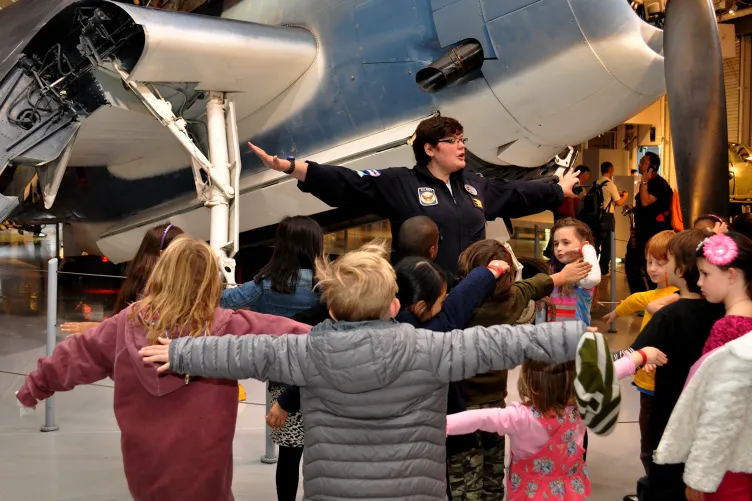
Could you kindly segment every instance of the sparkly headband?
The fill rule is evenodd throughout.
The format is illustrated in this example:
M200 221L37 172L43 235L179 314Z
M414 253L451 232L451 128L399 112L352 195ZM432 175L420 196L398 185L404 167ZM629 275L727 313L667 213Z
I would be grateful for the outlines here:
M697 246L697 251L703 250L703 257L708 260L711 264L721 267L728 266L735 260L738 255L738 248L736 243L730 236L723 234L718 234L705 239Z
M162 236L159 249L160 249L161 252L163 249L164 243L168 232L173 226L172 224L168 224L168 225L165 229Z

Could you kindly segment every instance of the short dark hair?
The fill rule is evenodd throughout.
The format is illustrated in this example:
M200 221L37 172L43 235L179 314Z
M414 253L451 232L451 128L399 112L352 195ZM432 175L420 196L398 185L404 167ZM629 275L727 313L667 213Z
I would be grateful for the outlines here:
M591 169L587 166L585 165L581 165L577 167L576 168L575 170L579 171L579 174L589 173Z
M430 252L430 248L438 242L439 236L439 229L435 222L426 216L415 216L405 221L401 226L399 232L397 246L402 257L413 256L422 257L431 259Z
M752 239L752 213L743 213L735 218L731 224L731 230L743 234L748 237Z
M660 158L656 153L648 151L643 155L648 158L650 163L650 167L654 167L655 172L656 171L660 168L661 162Z
M395 267L398 288L397 297L404 311L423 300L430 311L442 293L447 281L445 272L434 262L425 258L412 256L402 259Z
M678 275L685 280L689 291L698 294L702 292L698 285L699 275L699 271L697 267L697 249L706 237L706 233L701 230L689 229L677 234L668 242L667 253L673 256L676 266L674 273Z
M603 162L600 167L601 174L604 175L608 173L613 167L613 163L606 161L608 162Z
M453 118L438 115L421 121L416 129L412 144L412 146L417 165L425 167L430 162L430 158L425 151L425 145L429 144L435 147L438 145L438 141L453 135L462 134L464 130L459 121Z

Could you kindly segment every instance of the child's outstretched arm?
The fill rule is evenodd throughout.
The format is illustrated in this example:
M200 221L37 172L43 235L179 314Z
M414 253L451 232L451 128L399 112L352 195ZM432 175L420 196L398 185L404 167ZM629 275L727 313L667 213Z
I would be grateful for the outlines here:
M585 278L576 284L581 288L586 289L590 289L598 285L601 280L601 275L597 252L595 248L587 242L582 248L581 252L584 261L592 266L591 270Z
M427 336L435 373L440 380L445 382L462 380L492 370L508 370L520 365L525 359L529 359L552 363L561 363L575 359L579 337L588 330L586 325L579 321L571 321L531 325L480 327L474 327L463 331L457 330L445 333L437 333L421 330L422 335Z
M107 320L83 334L74 336L57 345L51 356L40 358L36 370L29 374L17 394L17 399L26 407L35 407L39 401L48 398L58 391L68 391L79 385L94 383L112 375L117 337L117 325L120 314Z
M189 337L179 338L171 341L161 340L169 346L149 346L142 349L140 353L146 362L169 362L158 369L161 373L169 369L177 373L205 377L231 379L237 380L251 378L264 381L271 380L291 385L305 386L303 367L307 348L307 336L287 335L280 336L256 335L242 336L212 336L197 338Z
M492 271L485 267L477 267L470 272L467 277L458 283L445 300L441 310L435 317L419 327L429 330L442 332L458 328L464 328L468 323L474 311L486 298L493 290L497 278Z
M548 435L544 427L533 425L534 419L528 409L518 404L513 404L504 408L491 408L466 411L447 416L447 435L458 435L472 433L478 430L503 435L525 434L527 438L543 443L547 441Z

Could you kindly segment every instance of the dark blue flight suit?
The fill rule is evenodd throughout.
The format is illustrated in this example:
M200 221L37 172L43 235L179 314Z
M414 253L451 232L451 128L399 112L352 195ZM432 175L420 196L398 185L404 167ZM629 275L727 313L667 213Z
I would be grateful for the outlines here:
M440 239L436 262L445 270L452 273L456 272L459 254L471 244L486 237L485 222L500 217L516 218L551 210L561 205L564 195L560 185L525 181L509 181L485 177L462 170L450 175L451 192L444 182L434 177L426 167L417 166L413 168L399 167L377 170L356 171L345 167L326 165L310 162L305 181L297 183L300 190L311 194L332 207L364 209L371 213L390 220L394 248L401 224L413 216L424 215L432 219L439 227Z

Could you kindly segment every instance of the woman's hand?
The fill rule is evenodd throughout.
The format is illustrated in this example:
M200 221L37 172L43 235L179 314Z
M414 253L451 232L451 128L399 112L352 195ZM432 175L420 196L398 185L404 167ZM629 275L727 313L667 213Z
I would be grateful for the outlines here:
M284 160L280 159L276 156L271 156L262 149L260 147L256 146L250 142L247 143L251 149L262 161L267 167L271 169L276 171L283 172L289 169L291 165L291 162L285 159Z
M603 316L602 318L604 322L609 324L615 321L618 317L615 310Z
M277 402L275 402L266 418L266 421L269 426L276 429L281 428L285 423L289 413L282 408Z
M578 179L579 171L577 170L572 170L563 175L558 184L560 185L563 191L565 197L575 198L576 196L573 191L573 187L579 183L579 177Z
M138 351L140 356L141 354L144 362L155 363L162 363L164 364L157 368L157 372L160 373L166 372L170 368L169 359L169 345L172 340L161 337L158 339L159 345L155 345L147 346Z
M67 322L60 325L60 330L69 334L68 338L85 333L86 331L99 325L101 322Z
M511 269L510 265L506 262L502 260L493 260L486 266L492 273L496 279L497 279L504 274L508 273Z
M704 493L700 491L695 490L688 486L687 486L685 490L685 495L688 501L704 501Z

